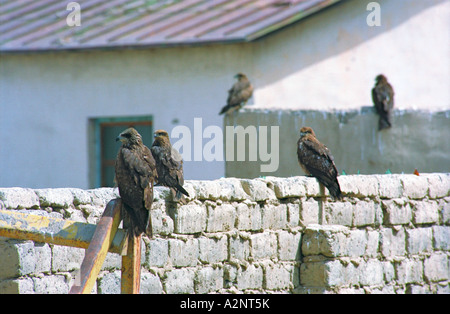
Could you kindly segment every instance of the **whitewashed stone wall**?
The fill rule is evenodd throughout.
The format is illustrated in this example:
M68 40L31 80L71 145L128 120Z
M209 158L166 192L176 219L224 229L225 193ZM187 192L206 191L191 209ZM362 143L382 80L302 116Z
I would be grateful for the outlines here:
M141 293L406 293L449 293L450 219L450 174L436 174L413 175L359 175L338 177L345 197L343 201L335 202L329 196L323 197L316 179L306 177L242 179L229 178L212 181L186 181L185 187L191 195L186 205L177 205L171 202L167 188L157 187L152 214L154 233L154 239L143 238ZM59 246L0 238L0 293L68 293L84 256L84 250ZM118 197L117 189L104 188L93 190L0 188L0 209L16 210L92 223L97 222L109 200ZM109 253L95 287L96 293L120 293L120 255Z

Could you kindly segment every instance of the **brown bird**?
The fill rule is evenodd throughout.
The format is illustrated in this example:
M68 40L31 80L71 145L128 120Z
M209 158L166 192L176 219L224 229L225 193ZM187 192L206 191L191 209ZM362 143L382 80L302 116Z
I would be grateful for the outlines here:
M372 97L375 108L379 116L379 130L391 127L391 122L390 120L391 112L394 106L394 91L392 87L388 82L386 77L381 74L376 77L376 83L372 91Z
M124 218L124 224L130 231L132 235L138 236L144 233L150 236L152 235L152 229L150 211L153 200L153 184L157 177L156 164L154 159L148 147L143 144L141 135L133 128L128 128L115 139L122 142L115 163L115 174L120 196L122 200L125 210L123 214Z
M228 92L227 105L223 107L219 114L230 114L236 110L238 110L244 106L253 93L253 87L246 75L242 73L235 74L235 76L238 80L232 87Z
M151 148L152 154L156 162L156 167L158 174L158 179L157 183L170 188L174 200L179 202L182 198L182 194L189 196L188 192L183 187L184 182L183 171L183 161L181 156L176 149L172 148L168 134L165 130L157 130L154 134L154 141Z
M297 150L298 160L300 165L307 175L313 176L329 190L331 196L336 199L342 199L342 195L339 183L337 179L338 173L334 160L334 159L329 150L325 145L318 141L312 128L308 127L302 127L300 131L300 138L297 144Z

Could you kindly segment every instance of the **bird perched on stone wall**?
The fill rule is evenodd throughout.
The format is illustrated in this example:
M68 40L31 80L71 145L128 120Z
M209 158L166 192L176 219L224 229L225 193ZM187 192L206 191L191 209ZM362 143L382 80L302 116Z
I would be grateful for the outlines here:
M379 130L391 127L391 123L390 119L392 110L394 106L394 91L392 87L388 82L386 77L381 74L376 77L376 82L374 87L372 90L372 97L374 105L379 116Z
M154 159L148 147L143 144L141 135L133 128L128 128L115 139L122 142L115 163L115 178L125 211L123 213L124 223L133 236L138 236L144 233L150 236L152 235L152 229L150 211L153 200L153 184L157 177L156 164Z
M336 199L341 199L342 195L339 183L337 179L338 173L334 160L334 159L329 150L325 145L318 141L312 128L308 127L302 127L300 131L300 138L297 144L297 154L300 165L307 175L312 175L329 190L331 196Z
M235 76L238 80L232 87L228 92L227 104L224 106L219 114L230 114L236 110L238 110L244 106L253 93L253 87L246 75L242 73L235 74Z
M151 148L152 154L156 162L156 167L158 175L158 179L157 183L164 186L169 187L172 193L173 200L179 202L182 198L182 194L189 196L188 192L183 187L184 182L183 169L183 161L181 156L177 150L172 147L168 134L165 130L157 130L154 134L154 141Z

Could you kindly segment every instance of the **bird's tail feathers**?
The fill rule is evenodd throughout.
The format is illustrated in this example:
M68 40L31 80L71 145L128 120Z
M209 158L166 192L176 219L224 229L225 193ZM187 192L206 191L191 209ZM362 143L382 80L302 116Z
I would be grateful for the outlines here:
M391 127L391 123L389 117L387 116L380 116L379 121L379 130L383 130L384 129L389 128Z
M137 236L141 235L143 233L147 234L150 238L152 235L152 226L150 212L144 208L137 213L137 212L130 207L123 203L122 202L124 210L122 213L124 228L128 230L132 235Z

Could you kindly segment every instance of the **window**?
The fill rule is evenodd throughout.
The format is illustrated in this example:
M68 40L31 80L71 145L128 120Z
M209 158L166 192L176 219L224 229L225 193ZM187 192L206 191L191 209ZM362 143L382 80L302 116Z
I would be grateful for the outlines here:
M138 116L134 117L108 117L91 119L90 127L91 141L90 154L91 158L90 169L90 185L95 188L100 187L115 187L114 179L115 175L115 160L121 143L116 141L117 136L124 130L129 127L134 127L142 136L143 142L146 146L151 147L153 140L153 129L152 116Z

